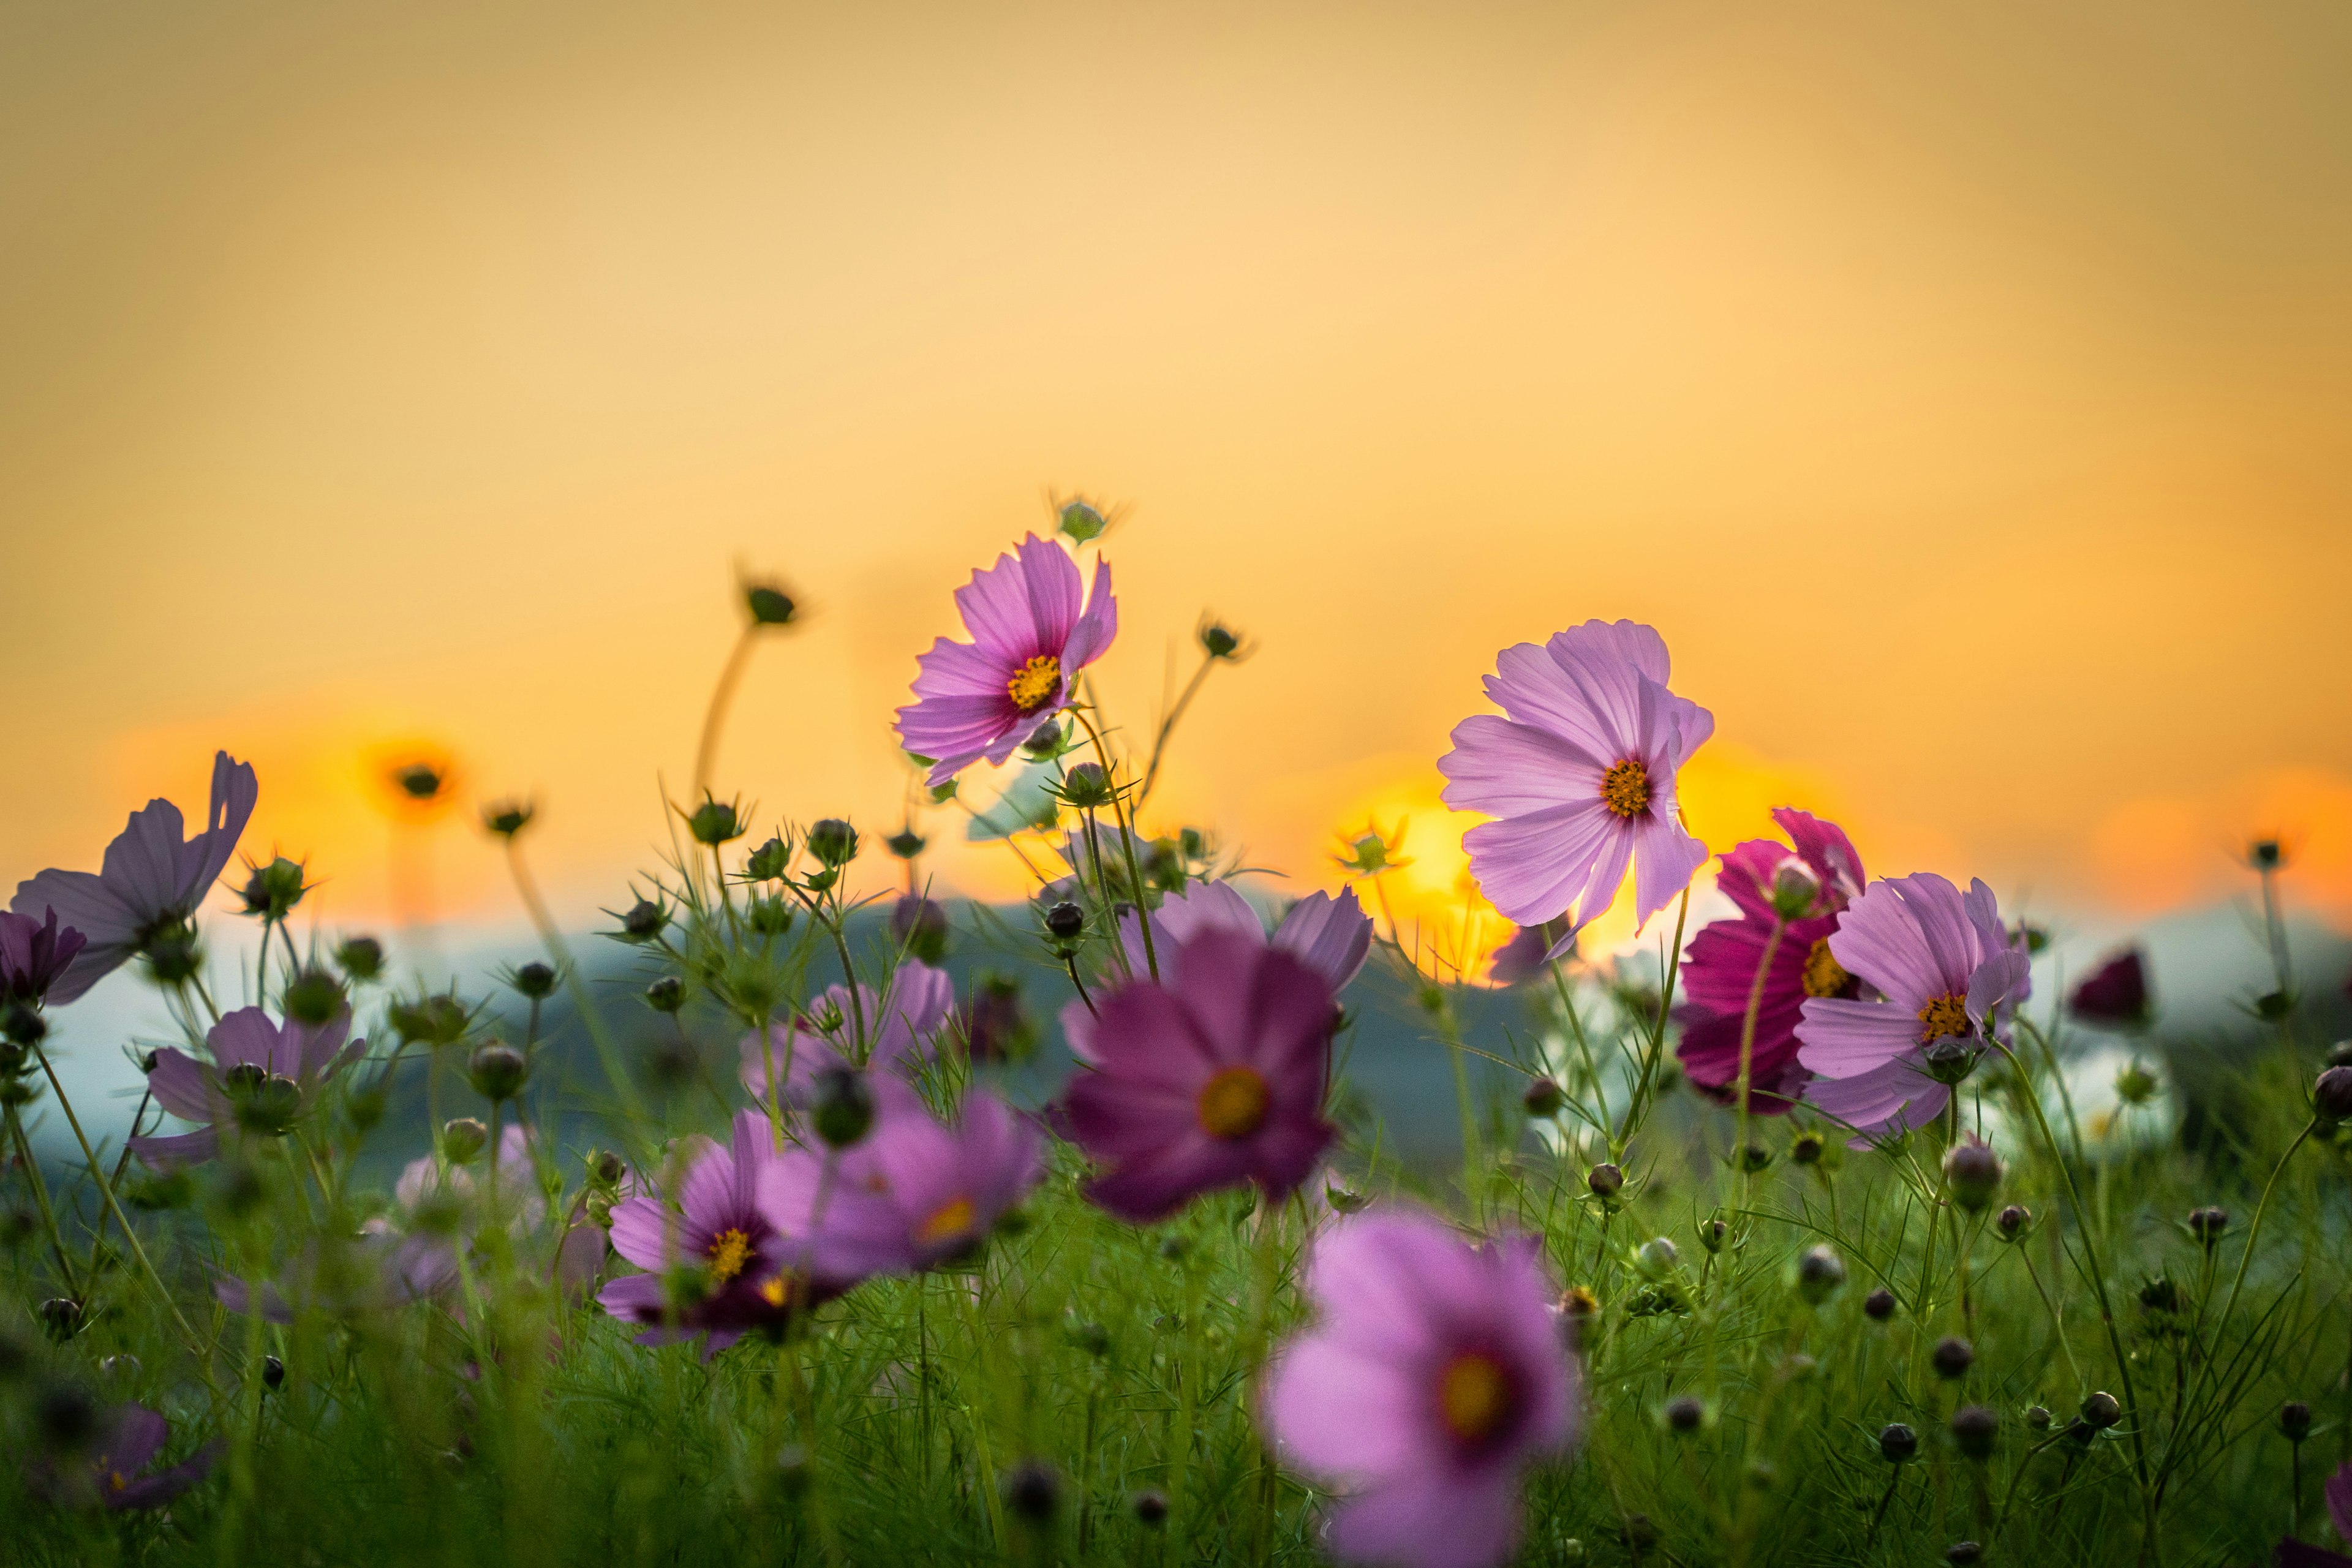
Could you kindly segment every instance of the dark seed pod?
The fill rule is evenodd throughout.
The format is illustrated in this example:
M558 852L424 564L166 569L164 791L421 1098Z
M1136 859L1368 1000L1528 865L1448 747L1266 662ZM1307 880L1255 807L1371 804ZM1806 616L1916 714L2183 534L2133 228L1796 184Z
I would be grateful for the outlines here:
M1050 1521L1059 1508L1061 1486L1055 1469L1041 1459L1030 1459L1016 1466L1003 1478L1003 1489L1005 1504L1017 1516L1037 1525Z
M1874 1289L1864 1299L1864 1314L1875 1321L1885 1321L1892 1318L1898 1307L1898 1300L1891 1289L1882 1286Z
M1878 1436L1878 1447L1883 1458L1893 1464L1906 1464L1916 1455L1918 1445L1917 1436L1913 1428L1904 1423L1891 1423L1883 1427Z
M1972 1345L1964 1338L1951 1336L1938 1341L1931 1352L1931 1364L1937 1374L1948 1380L1956 1380L1965 1375L1972 1366L1975 1357Z
M1963 1456L1973 1460L1981 1460L1989 1458L1992 1452L1998 1436L1999 1426L1998 1415L1990 1408L1979 1404L1961 1406L1951 1417L1950 1427L1957 1446Z
M2122 1407L2115 1396L2104 1391L2096 1391L2084 1398L2080 1409L2082 1421L2095 1430L2105 1430L2116 1425L2122 1419Z

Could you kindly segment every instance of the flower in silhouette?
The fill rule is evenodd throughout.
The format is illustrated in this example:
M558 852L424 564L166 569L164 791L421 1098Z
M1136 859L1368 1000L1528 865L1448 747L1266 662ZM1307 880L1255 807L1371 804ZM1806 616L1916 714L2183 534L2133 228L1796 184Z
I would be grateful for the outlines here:
M980 569L955 597L971 642L939 638L919 661L913 691L918 700L898 710L896 729L907 751L932 761L927 781L936 787L978 760L1003 763L1043 720L1066 707L1076 673L1107 651L1117 633L1117 611L1108 563L1098 561L1089 595L1076 563L1059 545L1032 534L992 567Z
M1279 1456L1339 1495L1327 1531L1330 1550L1342 1560L1427 1568L1489 1568L1509 1557L1520 1531L1520 1474L1530 1461L1565 1450L1580 1433L1580 1377L1551 1310L1557 1292L1543 1268L1538 1241L1522 1236L1475 1247L1427 1215L1379 1209L1334 1224L1313 1244L1304 1282L1318 1321L1276 1355L1261 1401L1265 1424Z
M899 964L882 994L861 984L855 995L840 984L830 986L805 1011L771 1026L764 1039L757 1031L745 1036L740 1047L740 1081L761 1104L767 1103L772 1076L780 1105L805 1106L817 1074L827 1068L857 1065L857 1029L861 1021L870 1047L862 1065L910 1075L929 1055L954 1005L952 984L946 972L910 959Z
M1738 915L1711 923L1692 941L1680 976L1688 1002L1680 1014L1684 1027L1678 1053L1692 1085L1725 1104L1736 1102L1742 1037L1751 996L1757 1002L1750 1064L1751 1110L1769 1114L1785 1113L1812 1075L1798 1060L1797 1026L1808 997L1855 997L1859 985L1832 955L1828 943L1842 914L1863 889L1864 879L1859 858L1843 831L1802 811L1782 806L1772 815L1795 847L1765 838L1743 843L1724 856L1717 887L1738 907Z
M86 942L47 993L50 1004L71 1003L162 931L191 918L231 858L257 797L257 784L251 764L235 763L224 750L215 755L205 828L185 838L183 816L173 803L157 798L130 816L125 830L107 847L99 874L50 868L18 885L11 909L37 920L52 909L63 923L80 932Z
M64 1462L41 1462L27 1477L33 1489L64 1509L99 1507L116 1511L161 1508L208 1476L223 1448L218 1441L200 1447L181 1463L143 1476L140 1473L161 1455L169 1438L169 1425L162 1415L141 1405L126 1404L102 1418L103 1436L95 1447Z
M1920 1126L1941 1110L1951 1092L1932 1069L1968 1060L1985 1044L1984 1023L2029 992L2030 961L2011 946L1990 889L1978 879L1965 895L1940 875L1921 873L1874 882L1843 915L1828 946L1838 964L1879 994L1875 999L1817 995L1805 998L1797 1029L1800 1062L1820 1077L1806 1090L1806 1100L1867 1134Z
M46 908L40 919L26 913L0 912L0 1003L41 1004L85 945L84 934L70 926L60 929L55 908Z
M1289 952L1231 931L1207 930L1176 950L1173 975L1132 980L1102 996L1091 1032L1095 1067L1076 1076L1059 1114L1071 1137L1101 1168L1087 1188L1089 1196L1113 1214L1141 1224L1166 1217L1198 1194L1250 1181L1278 1200L1304 1182L1335 1133L1321 1113L1335 1015L1332 994L1323 976ZM1063 1015L1066 1032L1085 1007L1074 1001Z
M347 1007L322 1025L272 1020L261 1007L247 1007L226 1014L205 1035L206 1061L169 1047L156 1051L147 1081L157 1103L171 1114L201 1126L185 1134L131 1139L131 1148L143 1162L161 1168L195 1163L215 1158L224 1138L281 1136L309 1113L328 1083L365 1052L365 1040L346 1041L352 1018Z
M2144 1027L2151 1019L2151 1002L2143 953L2136 945L2111 955L2077 984L2068 999L2068 1011L2079 1021L2096 1026L2127 1031Z
M1685 889L1708 850L1680 825L1677 771L1714 730L1708 711L1666 689L1670 658L1656 630L1636 623L1595 621L1558 633L1544 645L1523 644L1503 650L1485 688L1504 715L1475 715L1457 725L1440 767L1449 781L1442 797L1454 809L1485 812L1498 819L1470 829L1464 838L1481 890L1507 919L1527 926L1569 915L1569 935L1603 912L1633 866L1636 919L1643 923Z

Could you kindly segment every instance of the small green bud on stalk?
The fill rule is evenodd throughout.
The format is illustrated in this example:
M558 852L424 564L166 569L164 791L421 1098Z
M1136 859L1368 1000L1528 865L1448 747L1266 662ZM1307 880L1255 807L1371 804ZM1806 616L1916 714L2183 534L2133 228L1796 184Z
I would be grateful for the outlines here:
M735 804L707 796L705 802L688 817L688 831L697 843L712 847L731 841L742 836L747 829Z
M552 994L559 978L556 971L547 963L534 961L520 966L510 977L510 984L521 995L530 1000L543 1000Z
M335 950L334 960L350 982L360 984L373 981L382 973L384 961L384 952L381 942L373 937L362 935L349 938Z
M2352 1067L2332 1067L2320 1074L2315 1084L2314 1096L2315 1108L2320 1117L2331 1122L2339 1122L2352 1118Z
M469 1163L483 1152L488 1141L488 1128L479 1121L469 1117L454 1119L445 1123L441 1141L444 1156L453 1164L462 1165Z
M279 856L267 865L254 868L241 892L244 913L269 921L282 921L307 892L302 864Z
M1981 1212L1996 1194L2005 1173L2003 1163L1987 1144L1970 1135L1955 1143L1947 1153L1942 1165L1953 1201L1970 1213Z
M1957 1409L1950 1420L1950 1427L1956 1444L1963 1457L1974 1461L1983 1461L1990 1457L1998 1438L1999 1422L1995 1412L1982 1405L1969 1405Z
M655 1011L667 1015L674 1015L682 1009L686 1000L686 989L683 980L676 975L663 975L650 983L644 993L646 1001Z
M509 799L493 803L484 807L482 816L485 829L495 837L509 840L515 838L535 817L535 804L523 800Z
M1826 1244L1809 1248L1799 1259L1795 1269L1798 1291L1809 1305L1818 1307L1826 1302L1846 1281L1846 1268L1837 1252Z
M1549 1077L1538 1076L1529 1081L1522 1095L1523 1107L1530 1119L1546 1120L1557 1115L1565 1102L1564 1093L1559 1085Z
M859 852L859 837L850 823L844 819L829 818L818 821L810 827L805 844L811 855L828 868L837 868L854 859Z
M2084 1397L2080 1407L2081 1420L2095 1431L2111 1428L2122 1420L2122 1407L2114 1395L2104 1391L2096 1391Z
M1657 1237L1643 1243L1636 1250L1634 1261L1640 1272L1651 1279L1662 1279L1673 1274L1679 1263L1679 1251L1671 1240L1663 1237Z
M530 1075L530 1063L522 1052L500 1042L492 1041L477 1047L467 1061L470 1084L479 1095L494 1103L502 1103L519 1096Z
M2290 1401L2283 1405L2277 1420L2280 1434L2292 1443L2299 1444L2308 1437L2313 1425L2313 1414L2308 1404L2302 1401Z
M866 1136L875 1118L875 1102L871 1089L863 1074L843 1066L824 1068L817 1076L812 1120L818 1135L829 1147L838 1150L855 1145Z
M772 881L782 879L790 866L793 847L779 836L772 836L746 858L744 875L753 881Z
M1955 1381L1966 1375L1974 1363L1975 1353L1969 1341L1958 1336L1950 1336L1938 1341L1931 1352L1930 1363L1937 1375L1948 1381Z
M288 982L280 1000L288 1018L314 1026L325 1025L343 1010L347 994L341 983L321 969L308 966Z
M1605 1201L1614 1199L1622 1191L1626 1181L1622 1168L1612 1163L1602 1163L1591 1167L1586 1179L1588 1187L1593 1195Z
M1704 1402L1695 1395L1684 1394L1669 1400L1662 1412L1664 1424L1672 1433L1686 1436L1696 1432L1705 1422L1706 1413Z
M1916 1431L1906 1423L1890 1423L1882 1428L1877 1442L1882 1458L1890 1464L1900 1465L1908 1462L1916 1456L1918 1445Z

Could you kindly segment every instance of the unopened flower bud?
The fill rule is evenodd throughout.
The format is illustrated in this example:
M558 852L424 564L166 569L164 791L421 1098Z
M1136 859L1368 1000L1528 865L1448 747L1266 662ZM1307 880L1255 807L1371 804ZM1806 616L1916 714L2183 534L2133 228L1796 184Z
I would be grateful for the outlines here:
M348 979L356 984L373 981L381 974L385 956L381 943L376 938L362 935L347 939L335 951L334 959Z
M2084 1397L2080 1407L2080 1415L2084 1423L2095 1430L2105 1430L2116 1425L2122 1419L2122 1409L2118 1401L2110 1393L2096 1391Z
M1530 1079L1522 1095L1523 1107L1530 1118L1539 1120L1551 1118L1559 1112L1564 1103L1564 1094L1559 1085L1549 1077L1538 1076Z
M1335 1212L1344 1215L1359 1213L1368 1206L1370 1200L1366 1194L1327 1182L1324 1190L1327 1202Z
M1634 1261L1638 1268L1644 1276L1653 1279L1664 1279L1674 1272L1679 1262L1678 1250L1671 1240L1662 1236L1643 1242L1636 1250Z
M747 829L734 804L706 795L706 800L688 816L689 834L698 844L714 847L741 837Z
M927 839L908 826L885 839L886 847L892 856L902 860L912 861L921 855L927 846Z
M772 836L747 858L744 868L745 876L755 881L773 881L782 878L790 865L793 847L779 836Z
M1951 1417L1950 1427L1956 1445L1963 1456L1972 1460L1982 1460L1990 1457L1998 1436L1999 1420L1995 1411L1980 1404L1961 1406Z
M1064 803L1076 809L1100 808L1111 805L1115 798L1115 792L1104 769L1097 763L1080 763L1067 769L1063 777L1058 793Z
M468 1058L468 1078L477 1093L497 1104L514 1099L520 1092L530 1076L530 1064L523 1052L494 1040L477 1047Z
M1205 654L1211 658L1231 661L1238 657L1241 645L1240 636L1223 624L1213 620L1203 620L1198 631L1199 642Z
M834 1150L853 1146L866 1136L873 1122L876 1110L871 1088L863 1074L846 1067L830 1067L817 1073L812 1121L820 1138Z
M1130 1501L1130 1510L1137 1521L1147 1527L1157 1528L1164 1524L1168 1517L1170 1505L1165 1493L1148 1489L1136 1492Z
M675 1014L683 1008L686 999L686 991L683 980L676 975L665 975L657 978L646 986L644 994L646 1004L658 1013Z
M760 626L784 626L792 624L797 616L799 608L793 597L772 581L746 584L742 590L745 607L753 625Z
M81 1327L85 1313L80 1303L69 1297L58 1297L42 1300L37 1309L37 1313L52 1339L61 1343L71 1338Z
M1612 1163L1603 1163L1592 1166L1587 1174L1587 1185L1592 1194L1604 1200L1614 1199L1623 1187L1625 1180L1622 1168Z
M1811 1166L1820 1163L1825 1152L1826 1141L1819 1131L1807 1130L1798 1133L1791 1142L1789 1157L1791 1163L1802 1166Z
M509 799L489 804L483 808L482 818L486 830L498 837L512 840L534 819L536 805L527 800Z
M1772 1152L1762 1144L1750 1142L1737 1150L1734 1156L1735 1162L1741 1170L1751 1174L1759 1173L1769 1168L1773 1159Z
M1056 510L1056 524L1058 531L1076 543L1084 544L1100 537L1109 526L1109 521L1096 504L1083 498L1075 498L1059 504Z
M327 1024L342 1010L347 994L341 983L323 970L308 966L289 981L280 997L285 1016L297 1022L316 1026Z
M1800 1293L1810 1305L1820 1306L1843 1286L1846 1279L1846 1268L1837 1252L1826 1244L1809 1248L1799 1259L1796 1268L1796 1283Z
M1051 1521L1059 1508L1061 1487L1057 1474L1050 1465L1040 1459L1031 1459L1015 1466L1005 1477L1002 1487L1005 1504L1015 1516L1033 1524L1043 1524Z
M1981 1561L1983 1550L1979 1542L1965 1540L1954 1543L1947 1548L1944 1554L1946 1561L1955 1568L1970 1568Z
M202 965L202 951L194 928L184 922L169 926L150 936L140 951L158 984L175 986L194 978Z
M2032 1226L2032 1216L2030 1209L2021 1205L2010 1205L2002 1208L1994 1220L1994 1228L1999 1238L2005 1242L2013 1242L2024 1235Z
M844 819L829 818L819 820L809 828L805 844L811 855L828 868L836 868L855 858L859 851L859 837L850 823Z
M281 856L274 858L267 865L254 868L241 892L245 913L269 921L280 921L299 903L306 891L303 865Z
M2154 1098L2160 1087L2159 1081L2148 1068L2136 1059L2127 1063L2116 1075L2113 1086L2118 1098L2125 1105L2137 1107L2146 1104Z
M1697 1222L1696 1228L1698 1238L1706 1251L1711 1254L1719 1253L1728 1236L1728 1224L1719 1216L1712 1216Z
M2003 1163L1989 1146L1970 1135L1951 1146L1942 1164L1953 1200L1970 1213L1981 1212L1998 1191L2004 1173Z
M789 931L795 917L794 909L780 895L751 899L748 903L745 921L755 933L764 936L780 936Z
M2308 1436L2313 1424L2313 1415L2308 1404L2302 1401L2290 1401L2282 1405L2278 1417L2278 1428L2282 1435L2292 1443L2299 1444Z
M1957 1336L1950 1336L1938 1341L1931 1351L1930 1361L1937 1374L1948 1380L1957 1380L1967 1374L1976 1358L1973 1347L1967 1339Z
M2352 1067L2333 1067L2320 1074L2315 1085L2314 1099L2315 1108L2320 1116L2331 1121L2340 1121L2352 1117Z
M1944 1035L1920 1050L1921 1063L1930 1077L1948 1086L1955 1086L1966 1079L1976 1064L1977 1055L1963 1037Z
M2226 1209L2217 1206L2202 1206L2191 1211L2187 1220L2191 1235L2209 1249L2217 1244L2228 1227L2230 1216Z
M619 934L622 940L635 942L648 942L658 936L668 924L669 915L666 908L654 900L641 900L620 917L622 929Z
M282 1386L286 1375L284 1363L280 1358L274 1354L266 1354L263 1359L261 1373L262 1382L268 1389L275 1390Z
M2284 858L2283 847L2277 839L2264 838L2252 841L2249 849L2249 860L2257 870L2274 870L2282 866Z
M4 1032L7 1040L18 1047L27 1049L38 1045L47 1037L47 1026L41 1014L28 1004L20 1001L10 1004L0 1017L0 1032Z
M1045 923L1048 933L1058 942L1074 942L1081 935L1085 923L1084 910L1077 903L1066 900L1056 902L1045 912Z
M1684 1394L1669 1400L1663 1410L1664 1420L1668 1429L1675 1434L1687 1435L1697 1431L1706 1419L1706 1407L1703 1401L1695 1395Z
M530 1000L542 1000L553 994L558 979L557 972L547 963L534 961L522 965L514 971L509 982L519 994Z
M441 1142L443 1155L452 1163L461 1165L470 1163L487 1146L488 1135L487 1127L478 1120L472 1118L459 1118L447 1121L443 1129Z
M589 1152L583 1161L589 1183L604 1192L616 1190L627 1169L621 1156L611 1151L597 1150Z
M1883 1427L1878 1436L1878 1447L1883 1458L1891 1464L1903 1465L1916 1457L1918 1445L1916 1434L1913 1428L1904 1423L1891 1423Z
M246 1080L241 1089L232 1089L236 1121L244 1131L265 1136L279 1136L289 1131L302 1110L301 1087L293 1079L278 1074L262 1072L257 1078Z
M1771 902L1776 915L1783 921L1805 919L1815 912L1821 898L1822 885L1818 877L1808 864L1798 857L1791 856L1783 859L1775 869L1769 889Z

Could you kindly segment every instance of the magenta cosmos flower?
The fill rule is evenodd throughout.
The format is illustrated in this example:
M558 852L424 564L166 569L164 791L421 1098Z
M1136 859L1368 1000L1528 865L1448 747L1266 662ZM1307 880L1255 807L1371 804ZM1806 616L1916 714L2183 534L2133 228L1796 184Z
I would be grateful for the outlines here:
M756 1031L744 1037L740 1047L740 1081L763 1106L768 1101L772 1077L779 1105L805 1106L817 1074L829 1068L856 1066L856 1022L862 1017L869 1047L864 1065L909 1076L927 1059L951 1014L954 1000L951 979L945 972L913 959L899 963L883 994L861 984L853 1005L851 991L840 984L832 985L804 1012L772 1025L764 1040Z
M1709 712L1668 690L1669 656L1659 633L1645 625L1594 621L1558 633L1544 645L1523 644L1503 650L1485 688L1504 716L1474 715L1453 731L1454 748L1441 761L1446 805L1498 818L1470 829L1463 839L1482 892L1507 918L1526 927L1569 915L1569 938L1606 909L1633 865L1637 921L1644 922L1683 889L1707 858L1707 848L1683 828L1678 816L1677 771L1714 729Z
M1058 544L1032 534L992 567L979 570L955 597L971 642L940 639L919 659L919 672L912 687L917 701L897 711L898 733L907 752L933 761L927 781L935 787L982 758L1002 764L1043 720L1067 705L1076 673L1106 652L1117 634L1117 611L1108 563L1097 561L1091 594L1087 595L1078 567Z
M224 1447L217 1441L202 1447L179 1464L146 1476L139 1474L162 1453L169 1438L169 1425L161 1414L138 1404L126 1404L105 1417L103 1440L80 1461L60 1466L44 1464L28 1475L33 1488L64 1509L99 1507L116 1511L160 1508L207 1477Z
M1724 1104L1736 1102L1742 1034L1751 996L1758 998L1750 1065L1751 1110L1769 1114L1784 1113L1812 1076L1798 1060L1797 1024L1808 997L1854 997L1859 984L1836 961L1828 945L1843 910L1862 893L1864 879L1860 859L1844 832L1800 810L1781 806L1772 814L1795 847L1768 839L1747 841L1724 856L1717 887L1738 907L1738 916L1712 922L1692 941L1680 973L1686 998L1678 1053L1692 1084ZM1803 911L1786 919L1776 910L1775 887L1781 889L1781 907ZM1768 946L1773 957L1757 986Z
M1254 1181L1270 1198L1284 1198L1307 1178L1335 1133L1322 1115L1336 1005L1325 978L1292 953L1228 930L1209 930L1176 949L1173 978L1131 980L1098 1000L1099 1016L1077 1026L1084 1005L1075 1001L1063 1013L1065 1030L1090 1037L1096 1065L1075 1076L1060 1116L1071 1137L1100 1167L1087 1195L1115 1215L1141 1224L1165 1218L1200 1193Z
M2152 1005L2143 952L2135 944L2107 957L2075 986L2068 1000L2068 1011L2079 1021L2098 1027L2128 1031L2146 1027L2152 1019Z
M1263 1396L1264 1422L1281 1458L1340 1494L1327 1533L1336 1557L1418 1568L1489 1568L1509 1557L1520 1531L1520 1475L1528 1462L1565 1451L1580 1432L1580 1377L1550 1305L1555 1294L1532 1237L1473 1247L1429 1215L1378 1210L1336 1223L1314 1243L1303 1280L1318 1322L1276 1354Z
M159 798L131 815L125 829L106 849L99 874L50 868L20 884L10 907L17 913L39 919L47 909L83 935L87 942L48 994L51 1004L70 1003L125 961L159 932L191 917L230 858L257 799L257 784L251 764L236 763L225 751L216 753L205 830L184 838L184 821L177 806Z
M1336 898L1320 890L1293 902L1269 937L1254 906L1227 882L1197 883L1185 891L1169 896L1150 915L1161 984L1181 986L1176 968L1181 948L1203 931L1222 931L1292 953L1324 979L1335 996L1359 974L1369 954L1373 927L1350 888ZM1139 978L1150 974L1141 934L1131 910L1121 913L1120 933L1129 973ZM1081 1061L1093 1062L1093 1018L1082 1009L1066 1016L1066 1036L1073 1054Z
M59 928L57 911L48 907L40 920L24 913L0 912L0 1002L40 1005L86 943L82 933L72 927Z
M1984 1026L2001 1007L2028 994L2031 962L2012 948L1990 887L1976 879L1966 896L1941 875L1923 873L1876 881L1844 912L1828 941L1833 961L1879 994L1871 1000L1830 995L1805 998L1796 1032L1801 1066L1820 1076L1807 1089L1806 1100L1868 1135L1920 1126L1943 1110L1950 1089L1930 1074L1927 1050L1948 1039L1971 1051L1985 1044Z
M914 1089L890 1077L874 1079L877 1114L873 1126L862 1141L837 1154L820 1149L795 1150L785 1156L779 1210L789 1228L810 1238L800 1269L836 1294L871 1275L919 1271L950 1262L977 1251L999 1222L1043 1177L1042 1141L1035 1128L992 1094L978 1089L968 1095L955 1121L946 1126L932 1118Z
M144 1163L162 1167L197 1163L215 1157L223 1136L280 1136L310 1111L326 1085L365 1052L365 1040L346 1041L352 1018L348 1007L324 1025L274 1021L257 1005L229 1012L206 1033L207 1062L169 1047L157 1050L146 1081L157 1102L171 1114L200 1125L197 1131L179 1135L131 1139L130 1147Z
M2278 1542L2273 1558L2274 1568L2352 1568L2352 1557L2289 1538ZM2339 1538L2352 1542L2352 1462L2338 1467L2323 1485L2323 1497L2332 1523Z
M616 1279L604 1287L598 1300L607 1314L648 1327L637 1342L656 1345L706 1333L706 1354L730 1346L747 1331L780 1331L794 1311L813 1303L789 1273L801 1243L779 1223L790 1194L774 1131L763 1114L748 1110L735 1116L730 1145L699 1142L681 1155L688 1163L673 1205L654 1195L635 1195L612 1209L611 1238L614 1251L646 1272ZM673 1280L695 1287L672 1296Z

